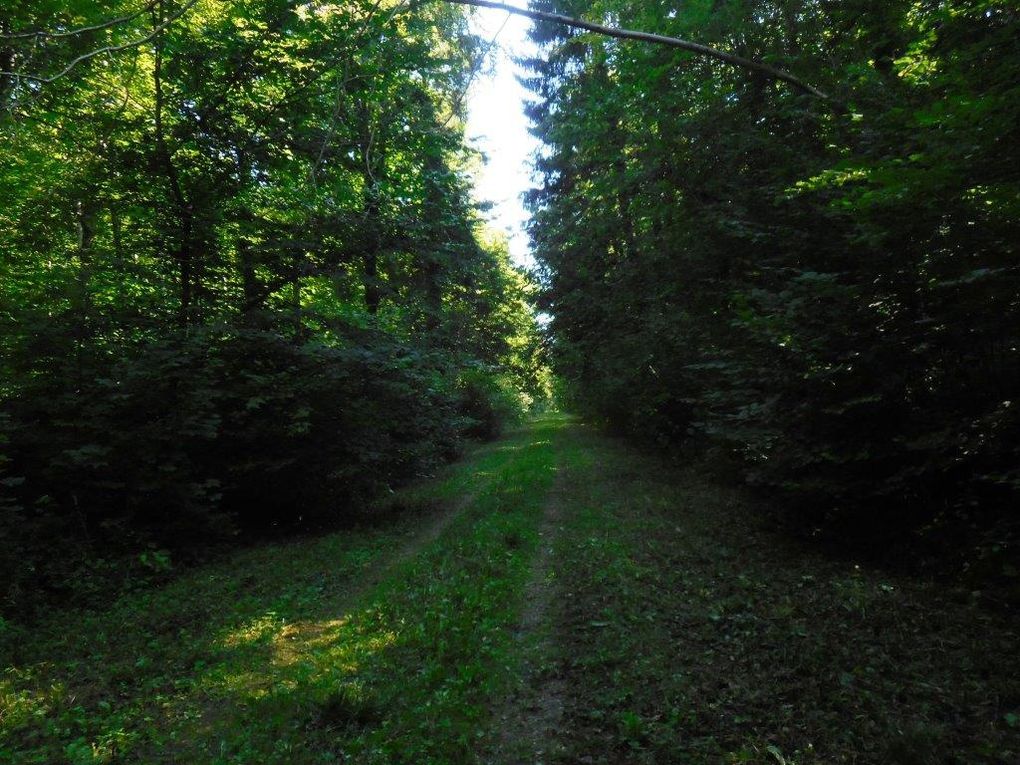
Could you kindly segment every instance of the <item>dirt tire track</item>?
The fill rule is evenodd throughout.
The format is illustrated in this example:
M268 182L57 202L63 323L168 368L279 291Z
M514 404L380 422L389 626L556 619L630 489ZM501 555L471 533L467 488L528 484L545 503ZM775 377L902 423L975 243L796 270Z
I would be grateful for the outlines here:
M521 689L506 700L494 715L498 729L494 745L485 762L503 765L536 765L550 761L555 755L557 730L563 717L567 687L559 668L554 661L554 639L550 615L555 586L552 580L555 543L562 529L563 507L561 496L563 488L562 471L559 467L543 508L543 517L539 530L539 545L532 563L530 578L525 590L524 606L514 638L524 643L534 643L526 649L530 658L524 666Z
M351 588L344 593L342 611L346 613L391 574L433 542L478 498L480 491L473 491L431 513L418 524L392 553L382 556L368 565ZM276 639L278 660L293 662L299 661L309 641L315 641L326 628L312 622L299 620L290 623ZM197 729L193 735L179 745L182 751L171 761L185 763L196 761L200 754L190 748L203 737L197 733L211 730L215 723L231 714L231 708L220 700L209 697L203 705L202 713L196 721ZM301 635L301 643L296 645L289 642L291 635Z
M383 557L369 565L357 587L350 592L349 599L355 601L380 584L388 576L403 564L413 558L426 547L438 539L451 524L478 499L481 491L473 491L461 497L457 501L443 507L430 514L392 554Z

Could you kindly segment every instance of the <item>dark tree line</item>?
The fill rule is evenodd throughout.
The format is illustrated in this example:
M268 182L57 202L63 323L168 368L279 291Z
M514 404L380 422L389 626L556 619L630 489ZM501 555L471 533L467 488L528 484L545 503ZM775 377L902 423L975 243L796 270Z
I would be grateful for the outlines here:
M183 2L33 2L5 3L0 15L0 298L0 597L6 607L83 580L123 552L169 548L178 556L195 544L243 530L333 520L388 486L430 472L468 437L487 436L544 391L540 343L529 305L532 288L525 274L511 266L504 244L487 240L469 193L460 104L481 47L457 8L437 3L410 11L405 3Z
M663 448L703 445L734 461L745 478L797 513L802 526L889 542L909 531L963 553L968 563L1015 578L1006 555L1016 546L1020 482L1020 279L1016 247L1020 234L1020 17L1014 4L982 0L935 2L768 0L541 2L536 8L695 40L783 67L846 105L838 109L757 73L660 47L604 39L549 23L535 26L544 57L531 62L534 130L549 147L540 161L543 183L532 195L533 241L545 270L556 366L575 405Z

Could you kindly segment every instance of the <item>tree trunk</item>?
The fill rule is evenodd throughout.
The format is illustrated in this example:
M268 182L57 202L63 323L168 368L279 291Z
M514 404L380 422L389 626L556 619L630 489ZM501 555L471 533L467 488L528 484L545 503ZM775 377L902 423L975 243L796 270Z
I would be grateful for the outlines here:
M243 238L238 241L238 253L239 267L242 284L243 298L242 313L246 315L251 314L262 307L262 295L256 274L255 265L250 243Z
M163 121L164 97L162 83L162 32L155 40L153 73L154 87L154 116L157 159L165 174L175 206L179 225L177 250L174 256L179 268L179 298L178 321L183 327L190 322L193 287L193 210L183 191L178 173L166 142ZM161 1L154 12L154 28L163 23L163 4Z
M0 76L0 116L7 110L7 101L11 97L15 80L13 75L5 74ZM0 51L0 71L13 73L16 60L14 47L10 46L1 46ZM0 34L11 34L11 23L5 18L0 18Z
M425 331L430 337L440 329L442 314L442 278L443 272L441 251L451 237L444 225L444 203L443 188L441 182L445 169L442 159L438 156L430 155L425 164L426 180L426 191L423 210L424 222L430 235L426 237L426 250L419 268L425 296Z
M365 224L368 232L363 257L363 280L366 310L372 315L377 314L381 301L381 292L379 279L378 254L380 244L379 225L379 214L380 210L377 190L373 186L368 186L365 213ZM371 180L367 177L366 182Z
M291 286L292 293L291 298L292 317L294 326L295 339L300 340L304 334L302 320L300 275L300 271L302 260L301 254L295 254L294 274Z
M84 384L84 362L85 348L90 336L89 324L90 314L90 277L92 265L92 248L96 230L96 220L93 206L94 202L84 202L78 201L76 212L78 271L75 295L75 336L76 390L81 391Z

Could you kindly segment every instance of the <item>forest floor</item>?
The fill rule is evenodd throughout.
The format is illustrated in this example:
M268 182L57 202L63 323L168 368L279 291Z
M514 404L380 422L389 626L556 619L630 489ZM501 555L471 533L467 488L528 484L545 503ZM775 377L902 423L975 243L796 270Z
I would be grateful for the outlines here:
M1020 763L1020 657L1015 620L986 609L972 593L830 557L776 534L741 492L710 480L696 465L678 472L562 415L548 415L474 452L433 481L399 492L389 504L405 509L379 524L240 551L215 564L185 572L167 584L124 594L104 610L66 610L33 627L30 636L0 635L0 763L450 763L604 763L901 763Z

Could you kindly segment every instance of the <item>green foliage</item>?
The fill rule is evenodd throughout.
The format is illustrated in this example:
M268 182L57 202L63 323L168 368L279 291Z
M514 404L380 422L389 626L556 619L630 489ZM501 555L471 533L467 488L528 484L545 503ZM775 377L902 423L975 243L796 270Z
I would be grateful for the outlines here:
M761 523L759 504L733 486L707 477L703 460L677 469L584 427L573 426L559 434L564 530L555 547L556 653L549 672L567 692L556 739L562 763L753 763L757 765L819 765L842 761L881 764L1010 762L1020 751L1020 730L1010 723L1019 699L1014 613L989 607L967 588L850 562L846 555L830 556Z
M462 372L459 380L460 410L464 418L467 432L476 437L490 439L498 436L503 425L514 418L521 410L521 394L505 379L501 379L484 370L478 369L469 369Z
M499 243L487 241L469 195L460 101L477 43L467 32L462 11L442 4L411 8L392 2L334 5L200 1L150 41L82 61L52 82L42 82L91 49L143 39L185 4L156 2L139 15L137 2L17 4L0 12L0 36L42 30L58 35L1 38L0 75L0 360L0 582L0 609L32 603L32 591L79 591L120 560L129 561L121 577L160 573L137 557L164 548L181 561L203 541L228 539L237 533L330 523L349 518L351 507L414 477L430 473L471 435L490 435L545 393L542 349L531 306L533 287ZM64 33L123 16L121 23L80 33Z
M598 40L546 24L536 27L535 39L546 44L547 59L535 61L533 121L550 149L539 164L545 183L531 195L536 253L544 265L556 363L575 407L664 448L704 444L741 465L744 477L799 513L800 526L888 543L906 529L964 555L973 565L994 548L1000 562L1017 550L1020 369L1020 273L1015 262L1019 231L1020 19L1010 5L993 2L816 4L796 0L696 3L674 13L655 3L638 5L610 0L551 10L617 17L622 25L676 34L781 64L848 103L845 113L752 74L656 48Z
M191 568L160 587L138 587L95 608L56 608L29 629L0 621L0 760L17 765L87 762L301 765L349 760L367 765L517 762L716 765L723 763L821 765L839 761L907 765L936 762L988 764L1014 761L1020 749L1020 689L1015 618L987 607L968 590L873 569L812 551L761 525L754 503L733 488L706 479L701 463L678 472L561 415L540 417L502 440L473 449L462 463L443 469L437 479L400 489L380 506L384 522L236 550L217 563Z
M521 647L512 634L524 597L530 559L537 547L542 504L552 479L554 452L548 439L558 423L544 422L496 444L480 447L436 480L398 491L388 502L406 511L351 530L238 549L216 564L192 568L161 587L140 587L98 607L57 610L33 625L32 639L0 631L0 760L20 764L62 762L317 763L350 758L362 764L474 762L491 703L511 690Z

